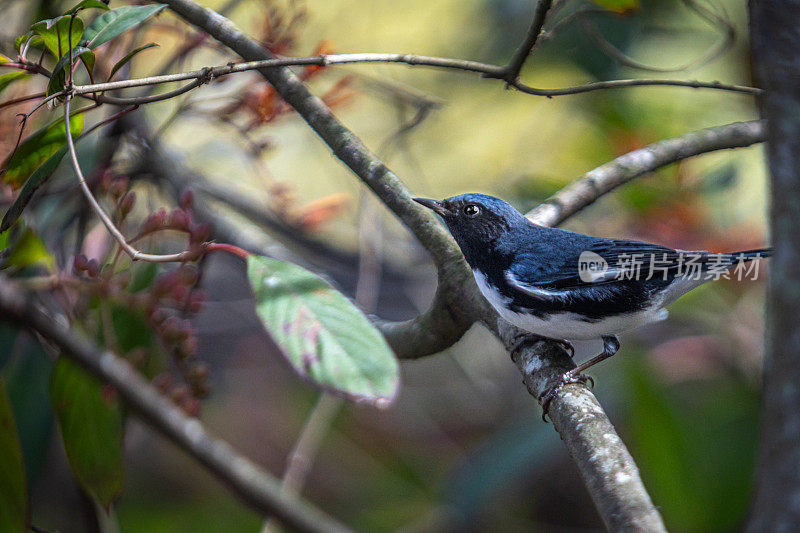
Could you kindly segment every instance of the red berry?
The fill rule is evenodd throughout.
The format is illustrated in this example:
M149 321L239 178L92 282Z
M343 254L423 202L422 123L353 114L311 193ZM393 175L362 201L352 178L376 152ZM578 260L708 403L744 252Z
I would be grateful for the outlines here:
M188 303L187 310L192 313L198 313L201 311L204 304L206 300L206 295L204 291L200 290L195 290L190 294Z
M88 260L86 256L82 254L79 254L74 257L73 262L73 268L75 272L82 272L86 270L88 265Z
M199 224L194 224L189 228L190 234L190 243L199 243L203 242L208 241L212 233L212 229L210 225L206 223Z
M187 416L195 418L199 416L200 412L201 405L198 399L193 397L189 397L182 402L180 406L183 411Z
M152 383L157 389L163 393L166 393L171 387L173 383L173 378L171 374L167 373L163 373L158 375L153 379Z
M123 198L120 203L120 215L124 218L130 213L134 206L136 201L136 193L133 191L129 191Z
M95 278L99 276L100 270L100 266L98 260L93 258L88 261L86 268L87 273L90 277Z
M184 210L179 208L172 211L169 216L167 224L170 228L175 230L184 231L188 230L190 222L190 218L188 214Z
M179 405L188 398L190 397L191 393L190 389L185 385L178 385L172 389L170 393L170 397L172 401Z

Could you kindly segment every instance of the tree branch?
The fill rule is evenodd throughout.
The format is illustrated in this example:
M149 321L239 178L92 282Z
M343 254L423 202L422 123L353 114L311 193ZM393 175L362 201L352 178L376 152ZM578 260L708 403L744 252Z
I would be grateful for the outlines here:
M296 530L310 532L349 531L346 527L300 498L283 492L278 481L232 448L229 444L208 434L199 420L188 417L166 399L132 367L124 360L109 352L103 352L88 341L75 335L60 322L33 305L30 297L18 289L13 282L0 276L0 318L32 330L55 344L63 355L75 361L97 378L114 386L122 399L131 410L180 448L188 453L228 486L250 506L262 513L275 516L283 523Z
M726 84L717 81L707 82L692 80L645 79L625 79L621 80L599 81L577 86L555 89L542 89L533 87L517 82L511 85L522 92L527 94L539 96L552 97L577 94L599 90L625 88L641 86L664 86L683 87L699 89L711 89L752 95L757 96L762 94L763 90L757 88L745 86Z
M511 84L517 80L524 64L535 46L540 35L548 13L552 4L552 0L539 0L536 7L532 23L524 41L518 49L504 71L504 79Z
M800 523L800 443L797 432L800 425L800 340L797 321L800 316L800 217L798 183L800 172L800 96L797 89L800 78L800 57L797 52L800 41L800 3L771 0L751 1L749 2L751 51L755 73L766 91L761 112L766 121L767 155L771 177L771 200L770 227L775 253L771 261L767 303L767 323L762 405L760 448L753 504L746 530L751 533L766 531L795 531Z
M319 97L313 96L292 71L285 67L259 69L260 73L326 143L337 157L353 171L398 217L428 250L439 264L458 262L461 258L448 233L441 226L433 213L413 201L407 188L390 169L379 160L361 141L358 137L341 123ZM190 23L202 29L247 61L272 59L271 54L257 42L244 34L229 20L210 9L201 6L190 0L166 0L170 9Z
M548 414L579 470L608 531L628 531L665 532L665 527L642 482L636 464L594 395L584 385L571 384L563 386L550 405ZM565 350L558 345L535 337L528 343L523 342L528 334L500 320L495 327L508 350L520 347L510 355L523 376L523 382L534 397L540 397L562 374L576 366Z
M220 76L253 70L276 69L292 66L325 66L349 64L382 63L405 64L411 66L422 66L476 73L488 78L504 79L507 67L467 60L407 54L387 53L353 53L285 58L274 58L235 63L185 72L93 84L74 86L73 93L79 95L189 80L196 81L169 93L151 96L149 100L120 99L107 101L119 105L141 104L170 98L200 86ZM508 86L515 88L526 94L549 97L577 94L598 90L642 86L668 86L713 89L759 96L763 92L758 88L722 83L717 81L703 82L694 80L638 79L599 81L576 86L553 89L534 88L515 79L506 82Z
M632 151L588 172L578 179L558 192L526 215L532 222L546 226L557 226L570 216L578 212L612 190L638 177L678 161L702 154L718 150L745 147L765 140L765 125L763 121L750 121L729 124L691 132L656 142L637 150Z

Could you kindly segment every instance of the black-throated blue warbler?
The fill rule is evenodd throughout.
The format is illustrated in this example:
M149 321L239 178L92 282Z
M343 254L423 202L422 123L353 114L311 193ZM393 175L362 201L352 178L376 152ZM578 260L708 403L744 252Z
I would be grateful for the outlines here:
M668 315L665 307L687 292L708 281L725 276L752 260L771 255L771 248L719 254L703 251L689 252L643 242L595 237L534 224L505 201L484 194L464 194L439 201L419 198L413 200L431 209L441 217L458 244L471 268L480 291L502 318L525 331L560 342L573 354L569 340L602 339L604 346L602 353L564 374L560 383L546 393L543 403L545 407L559 387L565 383L591 379L581 373L589 367L615 354L619 348L618 333L664 319Z

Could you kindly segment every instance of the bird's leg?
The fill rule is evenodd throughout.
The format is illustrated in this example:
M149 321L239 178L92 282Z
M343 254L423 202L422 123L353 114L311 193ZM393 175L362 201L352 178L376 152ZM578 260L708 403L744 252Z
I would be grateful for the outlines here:
M608 335L602 337L604 345L603 352L578 366L564 373L557 382L546 390L540 397L540 401L543 408L543 418L547 414L550 402L552 401L556 394L565 384L572 383L590 383L594 387L594 380L589 376L583 374L583 371L600 362L613 356L618 351L620 346L619 339L614 335Z
M565 373L565 377L568 375L576 377L582 374L583 371L600 362L611 357L616 354L620 347L619 339L614 335L602 336L604 347L603 352L573 369Z

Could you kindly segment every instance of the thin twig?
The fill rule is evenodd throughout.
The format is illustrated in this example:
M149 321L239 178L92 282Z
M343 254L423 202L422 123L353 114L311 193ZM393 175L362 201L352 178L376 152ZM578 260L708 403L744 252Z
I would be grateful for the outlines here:
M511 85L523 93L539 96L552 97L579 94L598 90L615 89L643 86L660 86L683 87L698 89L709 89L739 93L757 96L763 94L763 90L758 88L738 85L724 84L718 81L706 82L691 80L647 79L619 79L621 80L598 81L576 86L554 89L544 89L532 87L518 82Z
M46 96L46 93L42 92L37 93L13 99L0 103L0 109L22 103L39 98L42 98Z
M124 236L96 200L87 183L80 167L70 129L70 102L72 97L68 93L64 105L64 119L67 144L71 162L77 176L82 191L93 210L125 252L135 261L140 260L150 262L182 262L188 260L192 254L188 250L180 253L163 255L146 254L138 250L129 244Z
M518 78L522 67L534 48L541 33L548 12L552 4L552 0L539 0L535 10L533 20L524 41L518 49L507 66L505 67L503 77L509 84L513 84Z
M321 392L318 400L307 419L297 440L288 457L287 465L281 483L281 488L284 492L295 495L299 493L307 477L319 448L331 425L342 406L343 400L330 394ZM270 518L264 522L260 533L277 533L278 529L274 520Z
M78 86L73 87L74 94L83 94L159 84L195 79L209 81L218 77L234 73L260 69L310 65L324 66L350 64L379 63L398 63L413 66L424 66L477 73L489 78L504 78L506 67L473 61L407 54L381 53L353 53L260 60L212 67L186 72ZM548 97L581 93L603 89L639 86L651 86L656 85L715 89L754 95L759 95L763 91L753 87L725 84L717 81L705 82L692 80L644 79L631 79L594 82L577 86L554 89L538 89L516 81L509 82L509 86L528 94Z

